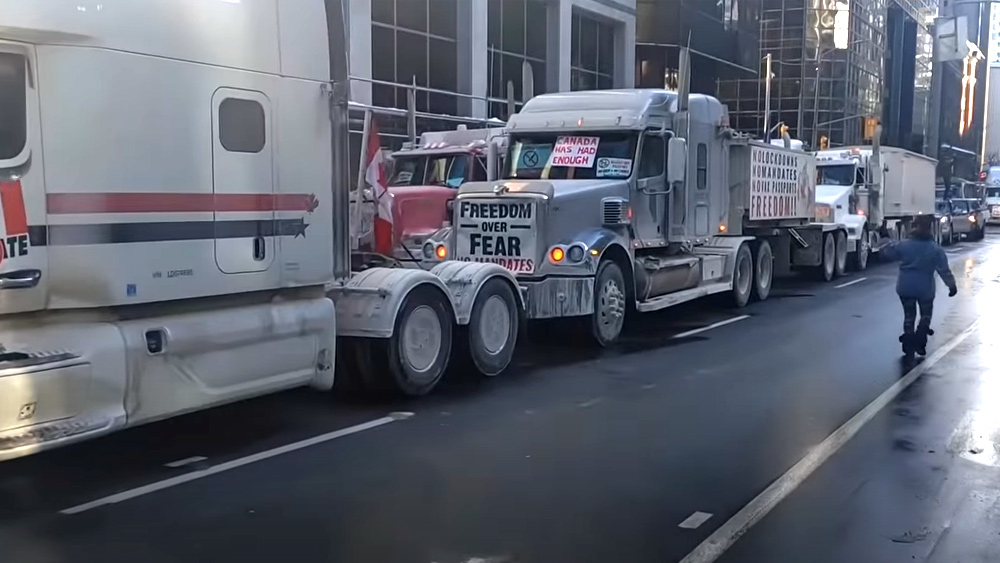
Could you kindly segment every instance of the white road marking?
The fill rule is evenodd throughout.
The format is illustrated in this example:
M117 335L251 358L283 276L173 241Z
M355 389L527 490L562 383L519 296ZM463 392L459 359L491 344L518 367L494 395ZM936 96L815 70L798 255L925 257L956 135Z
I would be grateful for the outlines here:
M837 289L848 287L862 282L867 280L867 277L864 277L840 284L834 287Z
M712 517L711 513L696 511L678 525L679 528L688 529L696 529L698 528Z
M74 515L106 505L119 503L200 479L292 452L409 418L413 413L399 412L364 423L320 435L210 467L122 492L66 509L59 511L65 515Z
M581 408L588 408L597 404L601 402L604 398L598 397L579 404L578 406Z
M708 563L716 561L743 535L788 496L818 468L844 445L868 422L926 371L935 365L976 330L979 324L977 319L970 326L947 342L911 370L809 452L798 462L708 537L683 559L680 563Z
M688 337L724 326L750 318L750 315L744 315L718 322L704 327L684 332L673 336L672 338L676 339Z
M164 464L165 467L172 468L178 468L195 463L207 460L208 458L201 456L194 456L192 457L186 458L168 463Z

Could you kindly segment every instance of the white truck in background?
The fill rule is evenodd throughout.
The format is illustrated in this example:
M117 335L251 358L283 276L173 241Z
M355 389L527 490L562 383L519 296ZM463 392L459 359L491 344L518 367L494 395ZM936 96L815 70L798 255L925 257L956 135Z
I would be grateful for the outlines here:
M439 382L455 350L465 354L478 371L494 376L508 367L524 308L513 274L497 265L453 262L438 263L434 270L376 267L379 261L350 251L347 45L344 0L243 0L239 2L102 0L102 14L82 15L75 0L0 0L5 22L0 32L0 97L6 122L0 158L0 383L0 461L160 419L297 386L331 389L337 376L365 388L414 395L427 393Z
M879 230L885 225L892 237L897 239L907 237L911 223L918 215L935 214L935 193L936 161L926 156L899 148L876 145L870 146L859 146L820 150L816 154L817 161L816 216L818 221L831 221L846 225L848 230L848 248L852 267L859 271L866 269L871 253L876 251Z

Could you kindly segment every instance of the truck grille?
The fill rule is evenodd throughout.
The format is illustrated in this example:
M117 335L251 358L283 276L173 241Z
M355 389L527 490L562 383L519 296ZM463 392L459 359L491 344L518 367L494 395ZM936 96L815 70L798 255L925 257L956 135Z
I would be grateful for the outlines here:
M602 202L602 221L604 225L619 225L629 223L629 213L628 202L621 198L605 198Z

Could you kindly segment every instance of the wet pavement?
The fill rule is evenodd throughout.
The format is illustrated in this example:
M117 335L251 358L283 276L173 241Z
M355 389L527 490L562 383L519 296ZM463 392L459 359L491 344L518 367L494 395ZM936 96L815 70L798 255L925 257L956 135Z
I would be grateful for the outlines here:
M418 401L379 402L296 391L140 428L102 440L0 465L0 562L30 563L72 561L133 562L265 561L458 563L472 560L534 562L680 561L799 461L914 367L902 364L896 339L902 322L891 266L877 266L830 284L785 283L770 300L735 312L705 302L639 318L618 351L597 352L569 344L561 327L532 327L536 344L520 353L515 371L488 381L456 373L437 394ZM985 240L948 249L962 292L953 300L939 295L931 349L933 364L730 548L720 561L998 561L1000 388L991 381L997 325L989 316L1000 299L1000 235ZM330 434L401 410L414 415L354 434ZM690 332L745 315L749 317L694 334ZM934 347L953 347L935 358Z

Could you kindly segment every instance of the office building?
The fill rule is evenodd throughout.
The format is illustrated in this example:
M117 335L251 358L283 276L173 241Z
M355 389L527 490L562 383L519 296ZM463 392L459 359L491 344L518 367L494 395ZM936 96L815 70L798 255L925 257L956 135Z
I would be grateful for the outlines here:
M633 85L636 0L350 0L350 56L353 100L385 107L406 108L407 90L391 84L415 84L435 91L417 91L416 107L419 112L486 118L506 116L507 82L513 83L515 99L521 103L524 68L530 69L534 93L613 87L629 87Z
M753 129L757 122L756 110L758 78L761 67L758 61L761 0L637 0L636 86L641 87L665 88L672 89L677 87L678 52L681 46L689 46L691 53L691 90L696 93L718 95L720 83L743 79L750 89L748 114L736 112L735 117L748 116L746 120L735 120L734 127Z

